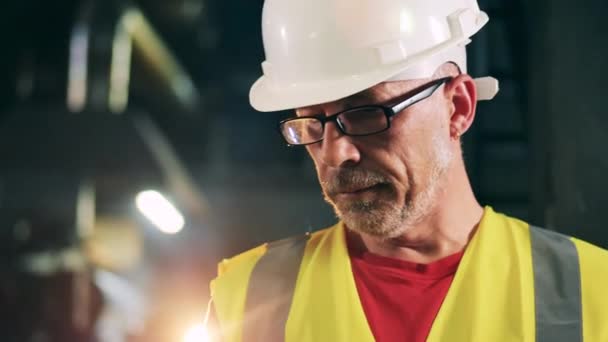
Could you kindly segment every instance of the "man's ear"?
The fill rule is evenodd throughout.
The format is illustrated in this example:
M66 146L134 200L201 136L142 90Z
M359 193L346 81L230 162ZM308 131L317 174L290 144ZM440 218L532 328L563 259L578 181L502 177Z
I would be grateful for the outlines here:
M450 136L456 140L468 130L474 121L476 111L477 97L476 87L473 78L466 74L461 74L448 83L445 90L449 100L452 104L452 112L450 118Z

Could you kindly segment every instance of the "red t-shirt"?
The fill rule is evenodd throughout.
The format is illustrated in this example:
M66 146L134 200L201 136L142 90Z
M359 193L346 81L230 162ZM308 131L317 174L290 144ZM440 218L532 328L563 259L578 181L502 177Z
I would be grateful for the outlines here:
M429 264L419 264L391 258L379 256L368 252L359 252L349 246L349 251L354 277L361 302L372 332L377 342L424 342L427 338L434 320L447 293L464 252L454 254Z

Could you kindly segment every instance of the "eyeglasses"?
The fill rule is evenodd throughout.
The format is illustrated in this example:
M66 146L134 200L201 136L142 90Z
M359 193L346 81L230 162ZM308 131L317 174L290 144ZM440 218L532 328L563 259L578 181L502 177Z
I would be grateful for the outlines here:
M291 118L284 120L279 123L279 129L281 133L288 145L292 146L313 144L323 140L325 124L329 122L335 122L337 127L342 134L349 136L367 136L380 133L389 129L391 120L394 116L409 107L429 97L443 84L450 81L453 77L447 77L435 80L416 89L405 99L393 106L389 107L381 105L367 105L354 107L334 114L330 116L320 115Z

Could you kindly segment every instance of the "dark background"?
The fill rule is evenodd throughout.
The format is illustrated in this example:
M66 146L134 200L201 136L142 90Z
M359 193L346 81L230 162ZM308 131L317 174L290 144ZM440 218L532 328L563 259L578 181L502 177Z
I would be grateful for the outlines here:
M0 253L2 264L0 336L9 341L89 341L94 320L105 314L107 326L97 324L98 334L117 332L115 337L103 337L103 341L141 340L146 341L176 341L190 322L202 319L208 296L208 283L219 260L264 242L324 227L336 221L332 212L322 199L311 163L303 150L285 147L275 129L277 121L290 113L256 113L248 104L248 89L260 74L263 57L260 24L262 0L235 1L205 0L78 1L4 0L0 8ZM608 127L607 103L608 51L607 1L599 0L566 1L562 0L486 0L479 3L492 20L469 44L469 72L474 76L495 75L501 82L501 91L494 101L480 103L476 123L464 138L465 158L475 192L483 205L608 248L606 190ZM127 54L128 106L118 110L108 106L112 53L125 13L141 15L146 24L138 27L132 41L132 54ZM144 189L156 189L167 195L186 216L186 228L171 237L157 231L135 210L134 196ZM115 229L111 239L103 241L114 256L127 258L131 250L139 251L128 266L105 263L90 255L91 231L103 221ZM88 52L86 99L78 108L68 106L70 73L76 66L74 51ZM77 50L74 40L78 28L88 29L88 48ZM75 251L79 262L48 266L66 251ZM93 202L95 217L87 222L77 212ZM45 267L32 267L31 258L48 261Z

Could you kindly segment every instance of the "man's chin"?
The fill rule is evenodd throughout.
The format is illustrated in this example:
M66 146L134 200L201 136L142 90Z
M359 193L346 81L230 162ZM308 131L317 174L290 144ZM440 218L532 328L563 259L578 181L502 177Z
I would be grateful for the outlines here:
M337 210L338 217L343 221L347 228L358 233L369 235L383 239L387 238L391 238L398 234L399 225L396 219L399 215L399 214L389 210L375 209L377 210L354 210L351 207L350 210Z

